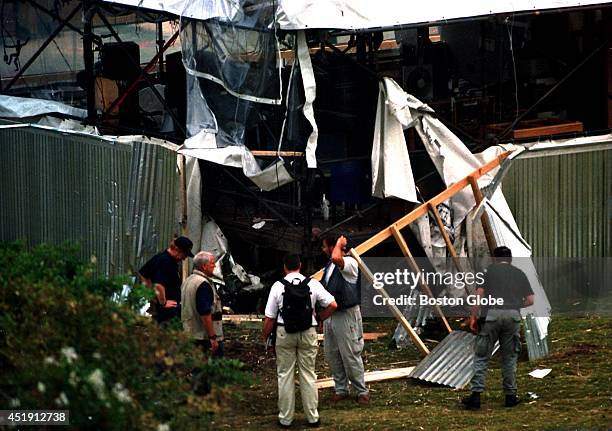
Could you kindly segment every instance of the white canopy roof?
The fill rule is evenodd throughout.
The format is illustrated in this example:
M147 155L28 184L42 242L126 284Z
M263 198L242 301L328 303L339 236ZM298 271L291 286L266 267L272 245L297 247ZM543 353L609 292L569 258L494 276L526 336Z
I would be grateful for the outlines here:
M563 8L582 7L597 5L612 4L606 1L546 0L516 0L506 1L472 0L461 1L453 0L431 0L422 2L399 0L277 0L277 21L282 29L291 30L315 28L354 29L376 28L444 21L495 14ZM230 18L241 12L237 9L238 1L227 0L102 0L107 2L132 6L200 19L224 17ZM262 0L263 5L273 4L271 0Z

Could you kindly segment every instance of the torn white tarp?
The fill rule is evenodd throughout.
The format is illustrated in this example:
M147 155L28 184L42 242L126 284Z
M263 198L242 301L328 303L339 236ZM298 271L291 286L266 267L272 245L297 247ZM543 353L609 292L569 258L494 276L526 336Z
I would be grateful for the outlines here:
M421 103L405 93L394 80L385 77L380 83L372 152L371 158L372 176L372 195L381 198L394 197L413 202L418 202L412 170L403 130L412 126L416 120L410 109L411 104L415 106Z
M281 29L290 30L319 28L354 29L376 28L443 21L495 14L527 11L588 6L609 3L605 1L547 0L516 0L512 2L475 1L459 2L453 0L434 0L426 2L414 2L394 0L278 0L262 2L264 6L277 5L276 20ZM107 2L167 12L178 16L182 14L191 18L200 19L218 18L232 20L241 14L240 6L245 1L224 0L196 1L192 0L102 0ZM258 4L250 7L262 7Z
M407 93L392 78L384 78L381 89L385 91L385 104L383 108L380 96L378 109L372 158L373 194L380 197L392 195L416 202L414 181L410 167L403 130L411 127L415 128L444 183L448 186L463 178L493 158L504 149L500 147L491 147L481 154L473 155L459 138L455 135L440 121L436 118L433 109ZM466 188L451 198L450 204L453 214L452 227L457 230L467 214L476 203L470 188ZM478 179L481 188L491 182L496 170ZM388 115L382 117L381 113L386 110Z
M489 1L476 1L460 2L453 0L432 0L425 2L416 2L392 0L316 0L278 0L277 21L282 29L327 28L350 29L361 29L443 21L495 14L556 8L575 7L607 3L603 1L541 0L516 0L511 2Z
M75 108L57 101L50 100L0 95L0 117L5 118L25 118L39 116L49 114L62 114L78 118L84 118L88 115L86 110Z
M316 95L316 84L309 51L304 31L300 31L297 36L296 63L298 63L304 89L305 102L303 108L303 113L305 117L309 122L312 128L312 131L308 138L306 148L306 160L308 168L317 168L316 152L318 136L318 128L315 119L313 105Z
M294 180L287 170L282 159L277 160L269 166L262 170L255 158L248 148L242 145L233 145L222 147L217 147L216 136L212 133L203 130L195 136L187 139L178 151L181 154L216 163L224 166L242 168L244 174L259 187L263 190L267 191L275 189Z
M506 149L499 147L491 147L479 154L472 154L459 138L453 133L440 121L429 113L425 113L422 117L422 121L418 122L415 127L428 153L447 187L465 177L495 157ZM450 201L453 211L453 226L457 229L467 214L475 204L474 196L470 188L466 188L452 197ZM497 169L495 169L478 179L478 184L482 188L491 182Z

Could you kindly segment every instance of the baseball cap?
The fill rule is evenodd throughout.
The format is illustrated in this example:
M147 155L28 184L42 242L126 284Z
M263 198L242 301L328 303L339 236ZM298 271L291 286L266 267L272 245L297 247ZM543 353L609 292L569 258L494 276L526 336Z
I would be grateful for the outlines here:
M194 256L191 250L193 246L193 243L189 238L183 236L176 238L174 241L175 246L185 253L186 256L190 257L194 257Z

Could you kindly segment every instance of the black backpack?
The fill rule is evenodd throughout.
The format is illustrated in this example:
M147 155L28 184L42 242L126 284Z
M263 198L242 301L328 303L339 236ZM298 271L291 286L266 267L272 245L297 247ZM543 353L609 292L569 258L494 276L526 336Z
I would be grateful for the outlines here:
M283 303L280 313L284 322L285 331L288 333L295 333L307 330L312 326L313 309L312 305L310 289L308 285L310 278L306 278L299 283L295 284L283 279L281 281L284 286Z

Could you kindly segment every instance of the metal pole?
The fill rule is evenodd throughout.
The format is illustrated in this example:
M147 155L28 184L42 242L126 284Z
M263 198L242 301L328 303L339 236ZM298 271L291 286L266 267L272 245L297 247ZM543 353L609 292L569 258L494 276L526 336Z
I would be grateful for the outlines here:
M11 80L7 85L4 91L8 91L22 76L32 64L53 40L62 30L67 24L76 14L81 8L81 4L78 4L72 11L68 16L51 34L47 39L39 48L19 71Z
M92 26L93 10L92 10L89 2L83 2L83 16L84 24L83 41L84 61L86 80L87 118L87 123L95 126L97 118L97 112L95 102L95 80L94 63L95 61L93 49L93 33Z
M56 14L54 12L39 4L34 0L27 0L34 8L38 9L57 21L62 23L62 18ZM67 27L84 37L85 35L83 31L79 28L75 26L70 23L66 23L66 27ZM93 42L97 45L101 45L102 41L100 37L95 37Z
M164 61L162 53L167 49L164 47L165 43L163 36L163 22L158 22L157 25L158 38L157 41L159 61L158 72L158 78L161 79L164 77Z

